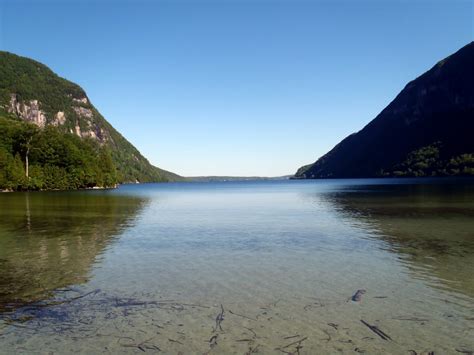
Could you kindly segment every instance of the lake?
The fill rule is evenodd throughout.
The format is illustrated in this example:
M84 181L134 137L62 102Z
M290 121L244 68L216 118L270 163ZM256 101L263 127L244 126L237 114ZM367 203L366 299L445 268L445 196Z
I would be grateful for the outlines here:
M422 354L432 351L436 354L468 354L474 352L474 179L365 179L358 180L274 181L124 185L115 190L95 191L9 193L0 194L0 353L143 353L281 353L368 353Z

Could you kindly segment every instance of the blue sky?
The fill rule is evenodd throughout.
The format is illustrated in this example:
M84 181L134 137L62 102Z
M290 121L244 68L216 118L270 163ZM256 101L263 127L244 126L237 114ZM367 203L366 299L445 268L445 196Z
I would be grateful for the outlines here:
M114 1L110 0L82 1L0 0L0 49L33 58L47 65L60 75L81 85L102 114L155 165L186 176L201 175L259 175L274 176L294 173L299 166L313 162L349 134L360 129L378 114L408 82L427 70L438 61L473 40L474 9L471 0L321 1L278 0L162 1Z

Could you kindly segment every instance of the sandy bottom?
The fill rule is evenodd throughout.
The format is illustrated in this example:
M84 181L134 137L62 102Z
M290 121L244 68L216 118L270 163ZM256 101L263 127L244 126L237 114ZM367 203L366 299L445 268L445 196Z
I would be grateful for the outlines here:
M474 349L474 310L469 299L462 298L456 299L449 294L410 280L402 271L397 278L387 278L384 270L364 280L365 291L357 302L350 299L357 289L354 285L360 271L346 271L335 284L329 281L339 273L327 271L316 276L296 265L308 265L302 256L297 262L284 261L286 266L299 273L272 274L264 259L260 263L260 268L252 274L243 265L240 272L227 265L219 266L208 261L193 282L193 275L178 269L175 274L156 275L156 284L144 270L141 277L137 275L135 291L120 285L119 290L90 288L105 283L99 275L87 285L59 290L54 298L21 308L3 316L0 326L0 353L125 353L160 352L174 354L200 353L231 354L275 354L359 353L376 354L384 353L403 354L470 354ZM174 282L172 291L160 291L162 283L169 284L178 273L184 277ZM202 278L202 272L209 271L208 278Z

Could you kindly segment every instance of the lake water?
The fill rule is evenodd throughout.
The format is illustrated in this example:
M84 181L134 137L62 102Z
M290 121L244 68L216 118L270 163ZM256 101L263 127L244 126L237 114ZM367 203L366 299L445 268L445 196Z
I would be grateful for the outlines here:
M116 190L100 191L14 193L0 194L0 353L124 353L161 352L175 354L327 353L408 354L471 354L474 350L474 180L397 180L275 181L125 185ZM355 302L351 298L358 290L364 290Z

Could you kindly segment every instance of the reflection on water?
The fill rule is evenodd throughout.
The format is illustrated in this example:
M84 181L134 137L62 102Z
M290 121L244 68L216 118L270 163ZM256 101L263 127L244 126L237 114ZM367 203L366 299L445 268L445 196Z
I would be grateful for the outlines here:
M359 228L374 230L367 236L387 242L383 247L398 255L413 273L415 277L426 279L432 286L453 290L474 298L474 184L430 184L428 185L381 185L349 187L338 192L327 194L326 199L340 212L343 219Z
M28 352L142 353L308 353L468 353L474 349L474 182L470 180L405 180L354 180L156 184L122 186L119 190L57 193L4 194L0 198L0 353ZM355 302L350 299L358 290L365 290Z
M96 259L118 234L132 223L134 217L144 205L144 199L135 197L120 197L100 192L95 194L78 192L76 193L26 193L4 194L0 198L0 309L12 307L48 297L56 289L85 282Z

